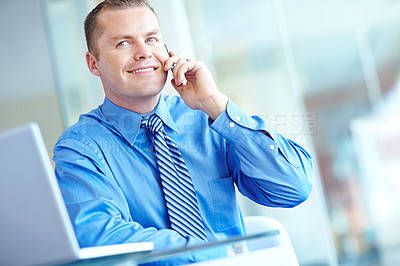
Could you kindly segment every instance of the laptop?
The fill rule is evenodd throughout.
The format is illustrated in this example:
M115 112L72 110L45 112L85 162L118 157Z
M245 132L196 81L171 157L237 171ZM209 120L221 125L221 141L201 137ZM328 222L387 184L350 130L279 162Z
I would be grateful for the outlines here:
M94 247L80 248L68 214L38 125L34 123L30 123L0 133L0 265L42 265L66 263L85 261L96 261L96 258L101 258L103 262L108 258L115 258L122 254L128 254L130 259L134 255L143 255L150 252L153 248L153 243L149 242L133 243Z

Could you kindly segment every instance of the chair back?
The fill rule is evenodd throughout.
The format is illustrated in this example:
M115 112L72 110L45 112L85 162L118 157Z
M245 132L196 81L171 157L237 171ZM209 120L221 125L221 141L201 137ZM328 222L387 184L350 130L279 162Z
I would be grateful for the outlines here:
M246 233L247 235L259 233L272 230L279 230L281 234L263 239L248 240L247 247L250 252L252 251L279 246L283 246L287 252L286 252L289 256L290 265L298 266L299 264L294 250L288 234L286 230L282 224L274 218L262 216L248 216L244 218L244 222Z

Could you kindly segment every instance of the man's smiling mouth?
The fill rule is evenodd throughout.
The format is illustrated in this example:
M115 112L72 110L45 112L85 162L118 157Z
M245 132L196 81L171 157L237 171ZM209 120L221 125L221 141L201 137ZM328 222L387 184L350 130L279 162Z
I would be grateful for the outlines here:
M134 74L138 73L149 72L155 71L157 69L154 67L146 67L148 68L143 68L134 70L132 71L128 71L128 73Z

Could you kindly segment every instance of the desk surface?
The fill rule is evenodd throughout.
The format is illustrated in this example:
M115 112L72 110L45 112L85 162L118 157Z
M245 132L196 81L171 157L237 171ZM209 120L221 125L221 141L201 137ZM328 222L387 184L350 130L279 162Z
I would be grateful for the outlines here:
M154 262L176 257L182 255L205 250L209 250L224 246L230 246L234 248L237 255L233 256L234 257L238 256L241 254L247 253L245 241L264 239L280 235L279 229L264 232L245 236L234 237L224 240L186 247L160 251L156 251L146 254L125 254L106 257L76 262L75 263L65 264L69 266L96 265L128 265L133 266L144 263Z

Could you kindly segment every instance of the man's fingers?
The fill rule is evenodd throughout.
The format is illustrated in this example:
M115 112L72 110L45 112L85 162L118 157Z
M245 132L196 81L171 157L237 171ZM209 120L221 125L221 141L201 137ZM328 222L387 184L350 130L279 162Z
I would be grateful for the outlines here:
M177 85L174 78L173 80L172 78L171 83L173 86L178 92L179 93L183 90L183 86Z
M188 59L182 58L176 63L176 65L173 74L175 81L175 82L178 86L182 85L186 85L187 81L187 79L186 74L191 71L192 71L193 65L194 67L193 62L186 60Z
M179 86L186 85L187 81L186 74L191 71L195 64L186 58L181 55L176 54L174 51L170 51L170 57L165 61L164 65L164 69L165 71L172 70L174 80L174 84L175 86Z
M175 80L176 84L181 85L184 81L186 79L185 74L187 70L187 66L184 65L184 62L182 58L181 57L177 63L176 63L173 75Z
M167 71L172 69L173 72L175 65L179 59L180 58L175 52L171 51L169 53L170 57L164 62L164 70Z
M170 53L170 57L164 62L164 70L167 71L171 69L174 69L175 65L179 63L183 63L189 60L182 56L175 53L176 52L171 51Z

